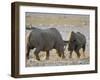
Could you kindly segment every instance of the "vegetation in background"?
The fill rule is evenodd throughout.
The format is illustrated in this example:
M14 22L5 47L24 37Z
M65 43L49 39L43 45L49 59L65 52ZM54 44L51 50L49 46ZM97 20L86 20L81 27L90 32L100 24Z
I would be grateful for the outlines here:
M45 13L34 13L26 12L26 25L53 25L51 24L56 25L69 25L80 26L81 27L86 25L89 26L89 15L82 15L68 14L51 14L47 13L49 14Z

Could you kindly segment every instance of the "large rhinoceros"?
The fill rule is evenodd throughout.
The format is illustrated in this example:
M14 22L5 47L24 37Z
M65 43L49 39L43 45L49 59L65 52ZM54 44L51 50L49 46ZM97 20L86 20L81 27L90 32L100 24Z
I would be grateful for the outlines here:
M82 47L83 49L83 53L84 53L86 45L86 38L82 33L78 32L76 33L72 31L71 34L69 41L68 50L69 52L70 50L70 59L72 56L72 52L75 51L76 52L78 57L80 57L80 52L79 51ZM84 55L85 57L85 54Z
M46 59L49 59L49 50L54 49L56 49L59 56L63 58L65 57L64 54L64 42L61 36L61 35L57 29L55 28L41 29L33 27L31 32L28 38L27 47L27 49L26 58L29 59L29 55L30 49L32 49L36 48L36 50L34 52L35 55L37 60L40 60L39 56L38 56L40 51L46 51L47 52L46 55Z

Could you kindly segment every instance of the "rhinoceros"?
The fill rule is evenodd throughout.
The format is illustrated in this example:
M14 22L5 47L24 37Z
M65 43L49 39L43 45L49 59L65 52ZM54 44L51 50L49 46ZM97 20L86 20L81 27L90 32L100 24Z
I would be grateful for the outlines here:
M85 53L84 52L85 52L86 44L86 38L82 33L78 32L76 33L72 31L71 34L69 41L68 47L68 51L70 51L70 59L72 56L72 52L75 51L76 52L78 57L80 57L80 53L79 51L82 47L83 49L83 51L85 57Z
M29 56L30 50L36 48L34 52L35 55L37 60L40 60L39 56L39 52L42 51L46 51L46 59L49 59L49 51L52 49L56 49L57 53L59 56L60 57L64 58L65 57L64 54L64 42L61 35L59 31L55 28L41 29L33 27L31 32L30 33L29 37L28 38L27 47L26 58L29 59Z

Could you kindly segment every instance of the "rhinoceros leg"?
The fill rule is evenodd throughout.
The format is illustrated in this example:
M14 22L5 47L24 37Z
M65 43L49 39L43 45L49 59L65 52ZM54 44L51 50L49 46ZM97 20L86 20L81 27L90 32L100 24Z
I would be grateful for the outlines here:
M61 56L61 54L59 50L57 50L57 53L60 58Z
M26 58L29 59L29 56L30 48L31 47L27 46Z
M39 55L40 49L38 48L37 47L34 53L36 57L37 60L40 60Z
M82 48L83 48L83 55L85 58L85 43Z
M72 58L72 54L73 50L71 52L70 50L70 54L69 58Z
M65 57L64 52L62 52L62 57L64 60Z
M76 53L78 58L80 58L80 51L79 53L80 47L77 47L75 50Z
M47 61L49 58L49 51L47 51L46 56Z
M58 56L64 58L65 58L64 51L59 49L58 51L57 49Z

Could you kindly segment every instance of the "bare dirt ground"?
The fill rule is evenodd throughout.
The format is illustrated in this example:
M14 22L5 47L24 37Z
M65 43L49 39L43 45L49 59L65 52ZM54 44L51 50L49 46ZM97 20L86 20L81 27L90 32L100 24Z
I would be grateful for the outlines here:
M39 53L40 61L37 61L34 55L34 52L31 51L30 58L31 59L27 60L26 65L27 67L38 66L57 66L68 65L72 65L85 64L89 64L89 57L88 53L85 53L85 58L82 53L80 58L81 59L77 58L77 56L75 52L73 52L72 58L69 58L69 55L67 51L65 51L65 54L66 58L64 59L61 58L57 55L56 50L51 50L50 53L49 60L46 60L46 52L41 52Z

